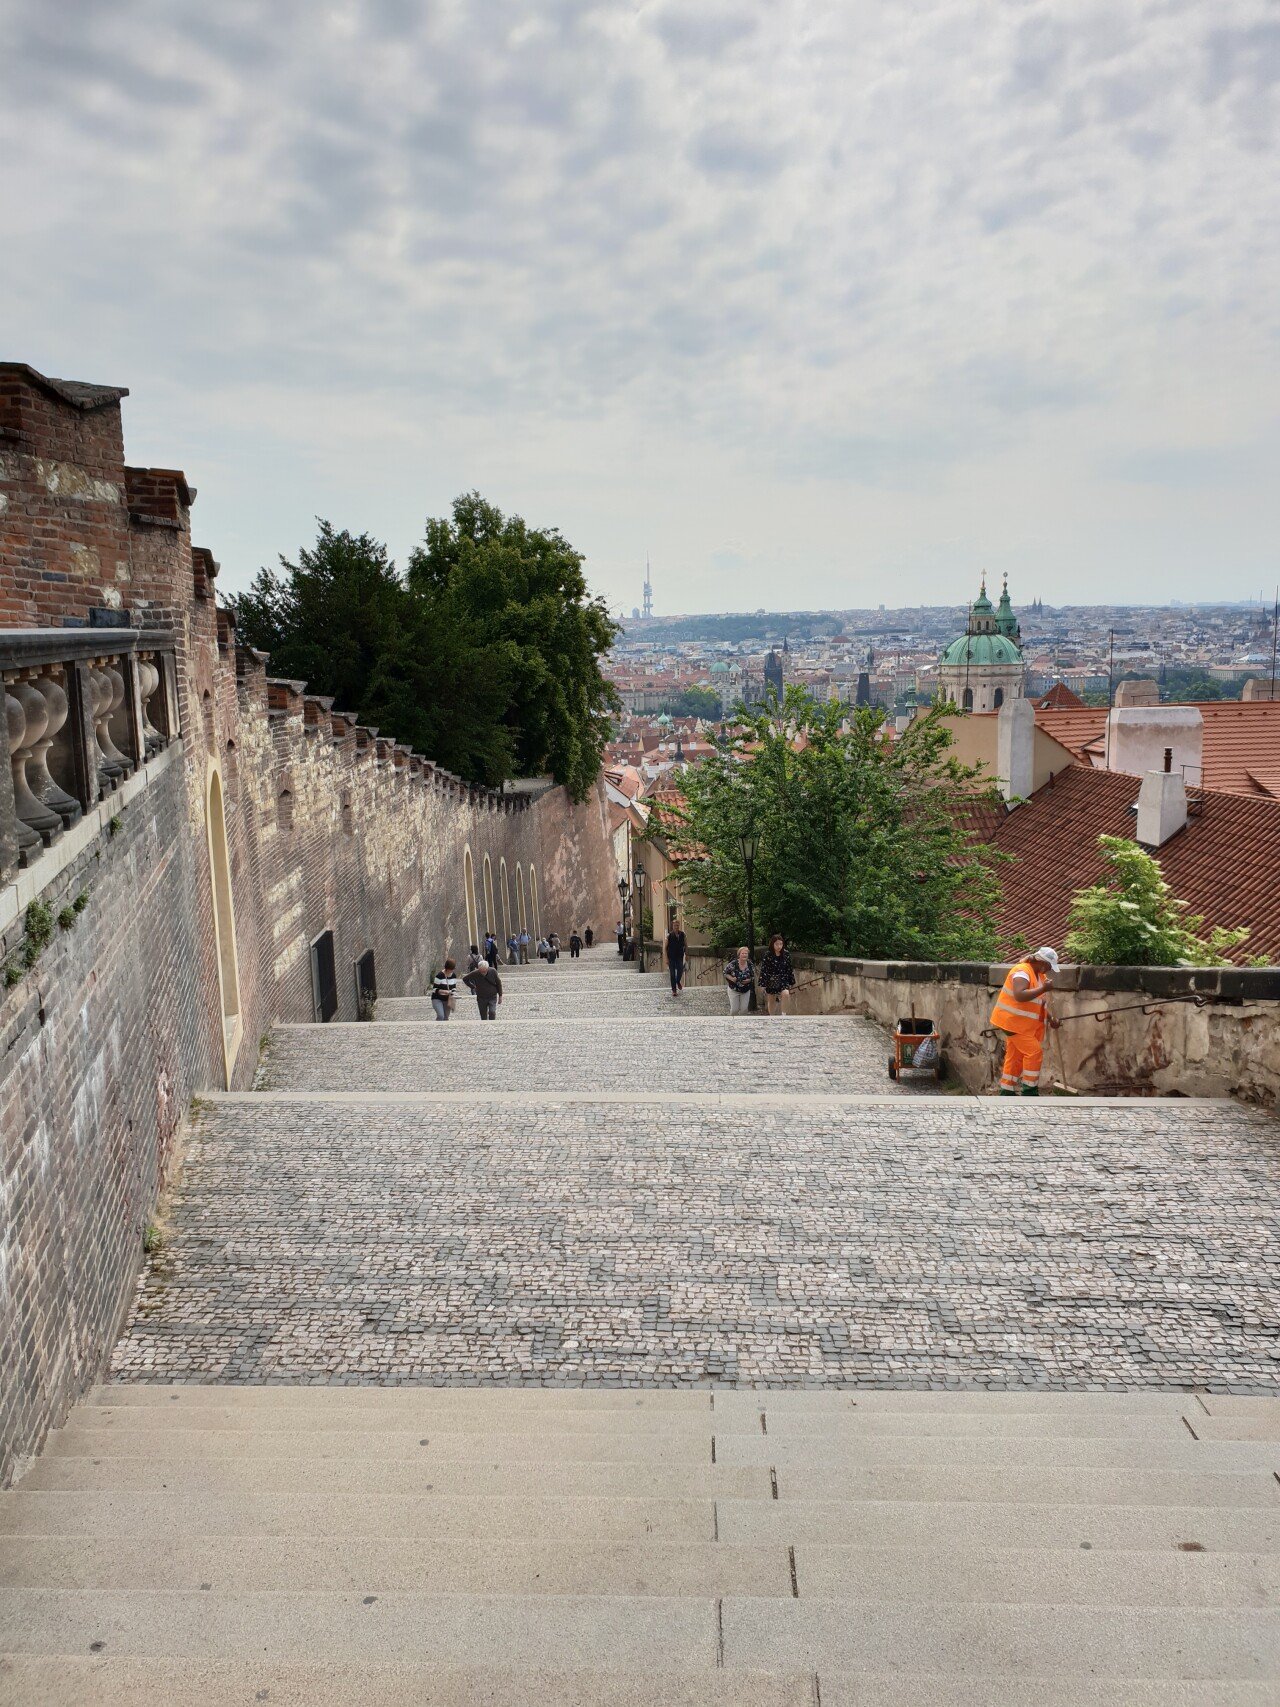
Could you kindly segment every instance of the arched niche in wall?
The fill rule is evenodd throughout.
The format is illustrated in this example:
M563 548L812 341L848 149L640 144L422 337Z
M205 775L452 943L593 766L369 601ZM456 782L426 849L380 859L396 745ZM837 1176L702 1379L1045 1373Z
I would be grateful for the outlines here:
M497 918L494 903L493 880L490 856L486 853L483 858L483 892L485 916L485 929L492 934L496 930Z
M525 884L522 864L518 862L516 866L516 890L518 923L520 932L528 931Z
M533 933L536 939L540 939L542 934L540 919L539 893L536 872L531 863L529 870L530 890L533 922L532 927Z
M962 704L961 709L966 712L972 712L974 700L973 692L972 688L966 687L963 692Z
M512 933L511 915L507 867L504 856L500 859L499 874L499 884L503 933L503 942L504 948Z
M480 941L472 856L470 848L466 847L464 851L464 900L466 917L467 943L471 946L478 946Z
M213 920L220 1003L224 1074L229 1087L242 1030L233 894L227 839L222 777L216 766L209 771L206 799L206 826L211 875Z

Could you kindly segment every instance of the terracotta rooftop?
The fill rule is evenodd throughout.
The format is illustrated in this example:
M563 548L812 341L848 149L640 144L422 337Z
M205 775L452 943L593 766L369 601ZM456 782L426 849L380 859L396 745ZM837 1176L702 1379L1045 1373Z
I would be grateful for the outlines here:
M1216 701L1194 702L1203 719L1203 787L1212 790L1252 796L1269 795L1280 798L1277 776L1280 771L1280 700L1264 701ZM1087 763L1094 752L1100 757L1104 749L1107 715L1105 707L1036 709L1036 724Z
M1030 942L1062 946L1071 896L1079 889L1102 879L1104 867L1097 845L1100 834L1135 837L1135 805L1140 778L1072 765L1015 810L975 828L1016 862L1000 869L1004 898L1002 926L1009 935L1020 931ZM1184 826L1156 854L1175 895L1218 927L1248 926L1252 934L1237 956L1239 960L1263 953L1280 962L1280 799L1189 788L1192 815Z
M1037 709L1066 709L1085 708L1085 701L1063 682L1057 682L1049 691L1032 701Z

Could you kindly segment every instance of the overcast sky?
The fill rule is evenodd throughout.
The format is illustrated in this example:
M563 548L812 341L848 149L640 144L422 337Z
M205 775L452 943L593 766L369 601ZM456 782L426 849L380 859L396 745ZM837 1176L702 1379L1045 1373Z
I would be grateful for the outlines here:
M652 0L341 0L0 0L0 323L5 353L55 375L130 386L125 432L131 461L182 467L199 490L193 525L233 586L313 536L315 515L386 538L398 558L465 487L568 535L611 604L637 604L648 551L658 612L957 601L970 595L981 567L1008 572L1015 602L1248 596L1275 585L1280 558L1280 180L1276 156L1280 7L1268 0Z

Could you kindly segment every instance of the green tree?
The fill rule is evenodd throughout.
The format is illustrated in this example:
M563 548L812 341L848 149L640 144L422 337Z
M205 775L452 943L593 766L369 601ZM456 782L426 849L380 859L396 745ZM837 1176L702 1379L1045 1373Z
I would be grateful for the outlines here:
M333 697L336 705L470 780L494 786L517 774L551 774L580 799L595 780L616 699L600 672L600 659L612 643L615 629L600 601L589 599L579 557L557 533L528 529L520 517L507 518L473 492L456 501L452 521L428 521L426 545L413 552L407 578L400 577L384 546L367 534L355 535L321 520L316 545L274 570L261 569L248 592L233 601L239 630L246 642L270 653L273 673L307 681L312 691Z
M745 940L745 879L739 837L749 823L759 835L752 891L759 938L777 929L799 950L874 958L990 958L997 951L998 853L968 834L977 772L947 754L952 739L939 707L916 718L896 741L887 738L883 711L815 702L794 687L760 714L744 715L741 732L720 742L716 755L683 773L684 806L656 808L652 828L689 857L680 872L689 910L721 945Z
M697 686L692 686L673 694L658 707L658 713L664 713L673 718L695 718L717 722L721 716L721 697L711 689Z
M1109 871L1101 883L1078 890L1071 902L1065 948L1070 957L1083 963L1139 966L1216 965L1229 961L1231 951L1247 941L1249 930L1216 927L1205 932L1205 917L1188 913L1188 903L1174 898L1157 859L1128 838L1102 835L1098 845Z
M617 632L602 600L589 598L581 557L557 531L532 529L518 516L507 517L473 491L455 500L451 519L428 520L425 543L410 555L408 587L430 613L477 649L483 661L472 691L495 702L511 739L515 766L523 774L551 773L581 799L595 780L618 701L599 667Z

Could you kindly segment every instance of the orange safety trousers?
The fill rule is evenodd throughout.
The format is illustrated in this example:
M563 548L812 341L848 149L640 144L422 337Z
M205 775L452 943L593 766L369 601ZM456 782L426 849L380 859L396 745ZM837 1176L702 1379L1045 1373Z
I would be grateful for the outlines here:
M1001 1093L1016 1094L1020 1086L1023 1091L1038 1090L1044 1051L1044 1038L1031 1032L1006 1033L1007 1040L1000 1085Z

